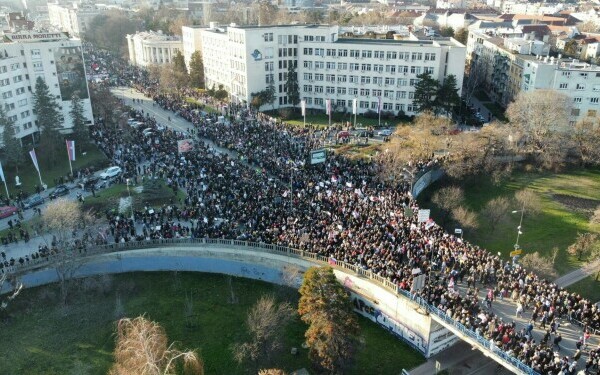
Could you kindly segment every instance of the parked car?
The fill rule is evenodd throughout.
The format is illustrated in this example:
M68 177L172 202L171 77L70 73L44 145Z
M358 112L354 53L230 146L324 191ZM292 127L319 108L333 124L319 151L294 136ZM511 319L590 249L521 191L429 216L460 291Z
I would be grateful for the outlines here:
M28 198L23 201L23 209L27 209L40 205L44 203L44 199L41 195L37 194L35 194L28 197Z
M104 172L103 171L100 175L100 178L104 180L118 176L122 171L120 167L116 166L115 166L107 168Z
M17 211L18 213L18 208L14 206L2 206L4 207L0 207L0 218L5 218L15 214Z
M58 197L66 195L69 193L69 190L67 186L63 185L57 185L53 192L49 194L49 198L51 199L55 199Z
M379 131L378 131L377 135L380 136L387 137L389 136L394 132L390 129L383 129Z

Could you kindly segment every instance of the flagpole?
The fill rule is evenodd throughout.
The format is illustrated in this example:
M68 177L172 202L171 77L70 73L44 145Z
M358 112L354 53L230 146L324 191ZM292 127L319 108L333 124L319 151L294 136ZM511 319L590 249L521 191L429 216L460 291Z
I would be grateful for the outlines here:
M8 192L7 184L5 179L3 179L3 181L5 188L8 200L9 198L10 200L9 190Z
M382 105L381 101L381 97L378 97L378 127L381 127L381 109Z
M70 168L71 176L74 177L73 172L71 159L70 155L68 155L69 163Z
M37 170L40 183L40 185L42 188L43 189L44 184L43 184L40 171L39 168Z

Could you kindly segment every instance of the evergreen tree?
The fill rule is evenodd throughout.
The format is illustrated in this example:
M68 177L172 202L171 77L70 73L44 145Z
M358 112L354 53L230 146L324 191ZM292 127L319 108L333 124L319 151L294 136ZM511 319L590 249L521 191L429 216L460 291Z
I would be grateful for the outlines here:
M296 69L294 63L289 63L288 69L286 87L288 102L290 104L295 108L300 102L300 96L299 87Z
M460 97L458 93L457 83L455 75L448 75L444 81L439 87L436 97L436 113L441 112L445 114L450 117L453 109L460 104Z
M190 70L189 74L190 78L190 83L191 87L200 88L205 88L204 77L204 71L203 60L200 51L196 51L191 55L190 66Z
M276 98L276 93L274 84L274 80L271 80L269 84L269 85L265 91L265 97L264 99L266 103L271 104L272 108L273 109L274 109L274 105Z
M348 293L336 278L331 267L311 267L306 271L302 285L299 290L301 297L299 301L298 310L302 320L309 325L305 335L307 343L310 349L309 356L315 364L325 369L330 373L344 373L350 365L355 352L359 328L356 316L352 310L352 305Z
M461 43L465 45L467 44L469 30L465 28L459 28L454 34L454 38Z
M22 149L20 140L17 138L14 126L14 122L9 119L1 105L0 106L0 126L2 129L3 155L3 159L6 167L14 167L18 174L18 167L23 163L24 159L23 151Z
M72 96L71 104L71 108L70 115L72 120L73 126L72 130L73 132L72 136L76 142L77 147L82 149L89 144L89 133L86 124L86 119L83 113L83 105L77 93Z
M62 136L59 129L62 128L63 120L58 110L58 105L54 97L50 94L49 89L45 81L39 76L36 81L34 96L34 109L38 123L38 126L41 131L40 143L40 147L45 153L46 158L52 165L57 161L58 150L62 145Z
M417 76L418 80L417 84L415 86L413 105L417 106L419 112L421 112L435 109L435 97L437 93L438 89L438 84L437 80L433 79L429 73L422 73Z
M175 84L178 89L187 86L189 83L189 76L187 68L185 64L184 55L178 50L173 58L173 72Z

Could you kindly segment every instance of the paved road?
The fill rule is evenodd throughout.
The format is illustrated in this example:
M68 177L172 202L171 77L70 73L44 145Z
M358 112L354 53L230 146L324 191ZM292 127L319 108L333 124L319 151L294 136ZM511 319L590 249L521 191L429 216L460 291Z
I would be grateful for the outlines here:
M555 283L559 286L564 288L577 282L582 280L600 270L600 260L586 264L586 265L578 269L564 275L555 280Z

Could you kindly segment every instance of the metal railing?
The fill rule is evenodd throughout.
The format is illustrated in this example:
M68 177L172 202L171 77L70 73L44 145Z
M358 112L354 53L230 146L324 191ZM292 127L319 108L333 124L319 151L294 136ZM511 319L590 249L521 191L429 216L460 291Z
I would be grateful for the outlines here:
M338 269L351 272L357 275L365 277L398 296L405 297L417 304L436 317L438 322L452 331L457 331L473 340L484 350L489 350L494 354L494 358L505 361L525 374L538 375L533 369L514 357L509 355L486 339L467 327L451 318L446 312L432 305L423 298L406 290L401 289L398 285L386 278L358 266L340 261L330 261L330 258L311 252L277 245L228 239L194 238L185 238L181 239L160 239L94 246L71 255L82 260L90 256L114 253L123 251L165 247L170 245L178 247L187 247L212 245L234 247L241 250L245 248L255 250L302 259L322 264L326 264ZM25 274L39 269L50 268L65 258L64 254L57 254L39 258L25 263L3 268L3 272L8 272L15 275Z

